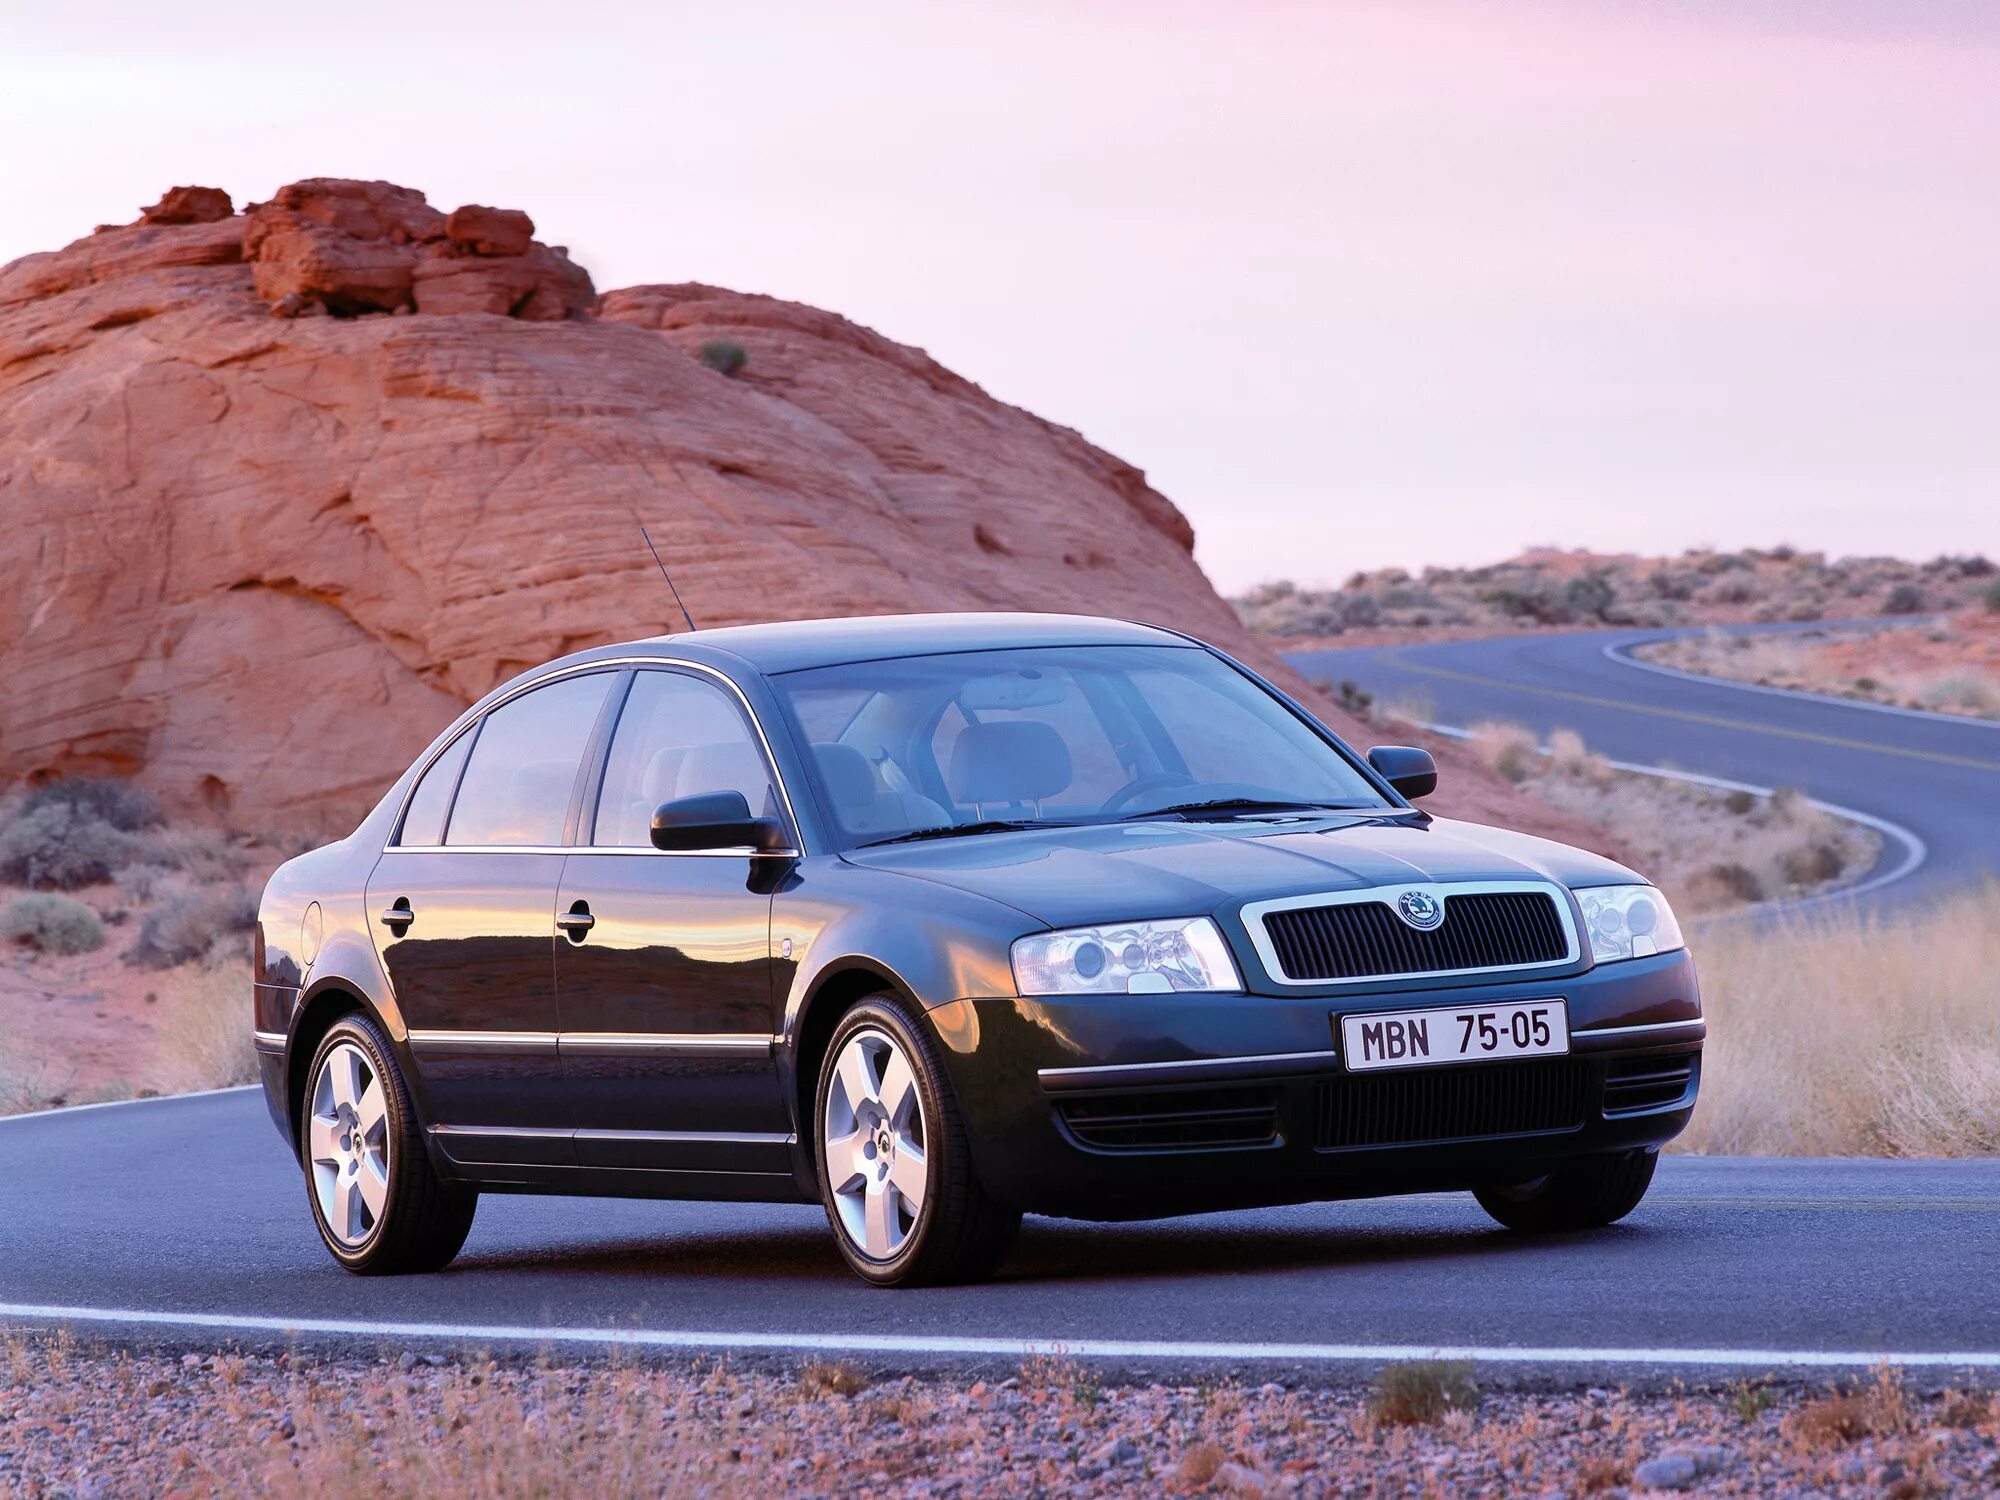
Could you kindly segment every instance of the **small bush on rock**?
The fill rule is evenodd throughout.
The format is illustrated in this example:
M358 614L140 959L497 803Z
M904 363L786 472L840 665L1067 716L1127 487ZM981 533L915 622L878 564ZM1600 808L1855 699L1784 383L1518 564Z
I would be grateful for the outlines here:
M16 897L0 913L0 938L50 954L75 955L93 951L104 944L103 924L91 908L65 895L38 892Z
M726 376L734 376L747 365L747 351L739 344L725 340L706 340L700 346L700 360L708 367Z
M69 802L49 801L33 808L24 803L23 810L0 830L0 879L34 888L70 890L106 881L124 863L133 837L98 816Z

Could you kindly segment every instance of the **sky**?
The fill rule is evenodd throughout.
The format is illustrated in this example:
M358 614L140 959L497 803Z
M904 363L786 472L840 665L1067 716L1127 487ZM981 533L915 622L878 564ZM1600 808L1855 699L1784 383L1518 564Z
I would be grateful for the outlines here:
M1539 543L1639 551L1774 545L1916 556L2000 549L2000 8L1979 0L1471 0L987 3L345 3L333 13L218 0L182 5L0 1L0 260L66 243L186 182L223 187L246 202L304 175L383 177L425 190L433 203L524 207L606 287L694 279L825 305L882 331L1137 464L1195 523L1198 558L1226 591L1278 576L1331 584L1358 568L1482 563Z

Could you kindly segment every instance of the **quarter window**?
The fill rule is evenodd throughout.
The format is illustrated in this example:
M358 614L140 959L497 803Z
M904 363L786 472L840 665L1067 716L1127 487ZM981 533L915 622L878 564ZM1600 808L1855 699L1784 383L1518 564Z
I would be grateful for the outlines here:
M408 803L398 843L405 846L434 846L443 842L445 820L468 752L475 737L475 730L466 730L433 762L420 780Z
M493 710L485 719L451 808L447 845L560 845L578 768L615 674L600 672L568 678L531 690Z
M765 757L739 705L725 690L705 680L672 671L644 670L638 672L622 709L612 741L596 815L593 844L611 847L650 847L651 819L659 804L680 798L723 791L741 791L754 815L777 816L777 799Z

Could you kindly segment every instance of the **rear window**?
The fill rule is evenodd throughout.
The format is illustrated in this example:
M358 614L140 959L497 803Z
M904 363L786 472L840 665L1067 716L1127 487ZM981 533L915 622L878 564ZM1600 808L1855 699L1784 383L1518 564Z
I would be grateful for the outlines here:
M520 695L486 715L451 809L446 845L560 845L580 763L615 675L605 672L566 678Z

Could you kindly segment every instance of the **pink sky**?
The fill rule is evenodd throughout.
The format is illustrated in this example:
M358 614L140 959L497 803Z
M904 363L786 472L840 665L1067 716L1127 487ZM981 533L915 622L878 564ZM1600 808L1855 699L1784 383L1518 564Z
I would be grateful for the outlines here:
M1508 3L605 6L358 4L293 28L268 4L21 6L0 15L0 260L65 242L185 181L223 186L244 201L302 175L385 176L458 201L525 207L606 286L693 278L820 303L929 350L966 375L1137 462L1195 521L1203 563L1229 589L1277 574L1329 582L1360 566L1486 561L1533 542L1638 549L1790 543L1839 551L2000 551L2000 8L1978 3L1514 0Z

